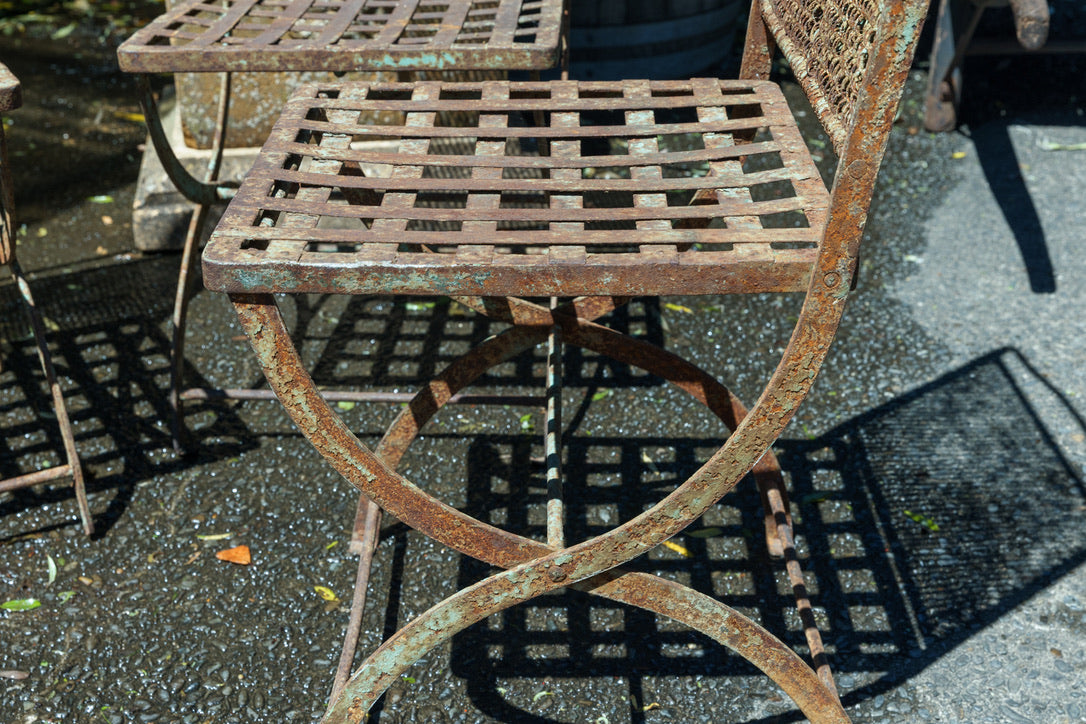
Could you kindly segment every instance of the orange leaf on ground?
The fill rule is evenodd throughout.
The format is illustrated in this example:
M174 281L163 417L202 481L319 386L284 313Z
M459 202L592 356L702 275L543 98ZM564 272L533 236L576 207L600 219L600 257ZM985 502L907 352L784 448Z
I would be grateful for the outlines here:
M242 565L247 565L251 563L251 553L249 547L245 545L241 545L233 548L217 552L216 556L218 559Z

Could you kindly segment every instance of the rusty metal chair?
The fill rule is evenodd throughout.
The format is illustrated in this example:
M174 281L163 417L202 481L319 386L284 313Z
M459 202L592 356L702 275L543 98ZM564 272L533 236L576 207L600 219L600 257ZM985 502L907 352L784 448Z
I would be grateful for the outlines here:
M63 444L65 463L0 481L0 493L23 488L70 476L72 480L83 529L87 535L92 535L94 527L86 495L83 474L61 389L56 377L41 315L35 304L29 284L16 256L16 235L13 210L13 187L3 126L0 122L0 262L9 267L28 312L41 366L53 405ZM5 65L0 64L0 114L22 106L22 91L20 82Z
M272 389L301 430L333 467L387 513L458 551L504 570L455 594L414 619L375 651L343 686L337 681L325 722L361 722L376 699L420 656L471 624L508 607L566 586L670 616L718 640L766 672L813 722L845 722L799 571L781 474L770 449L817 376L844 310L874 183L926 9L924 0L851 0L796 2L757 0L752 9L740 80L483 83L336 83L308 85L293 95L252 169L203 252L204 284L230 295ZM722 419L734 431L705 465L648 511L589 541L567 542L562 520L560 425L561 345L573 344L668 379ZM372 295L446 295L510 327L459 358L420 390L372 450L359 441L312 383L288 335L274 295L309 293ZM547 540L535 540L475 519L437 499L396 472L397 464L423 425L453 396L494 366L542 342L548 343L546 457L549 494ZM771 552L784 553L814 664L813 669L770 633L725 604L665 579L620 568L689 526L752 470L763 492ZM792 339L760 398L749 411L716 379L675 355L594 321L634 296L803 292L807 292ZM767 80L776 47L783 51L836 149L840 161L832 188L826 189L779 87ZM395 151L365 150L352 143L374 137L397 139ZM358 120L386 110L403 113L403 121L374 124ZM392 169L378 178L357 172L371 163ZM371 534L381 512L369 509ZM542 113L538 126L522 119ZM456 111L457 123L438 122Z
M190 272L210 209L233 196L234 188L216 182L222 161L230 99L230 75L237 72L392 71L402 76L445 71L529 71L535 74L558 65L568 69L568 11L563 0L444 0L439 4L414 0L297 0L287 3L276 0L179 0L166 12L128 38L117 50L121 70L140 74L141 99L154 147L170 179L184 196L197 204L184 244L172 323L171 385L172 427L175 449L183 449L183 401L195 399L270 399L265 390L186 387L184 381L184 350L187 307L194 290ZM211 155L205 179L195 179L176 157L163 128L150 81L151 73L223 73ZM373 399L367 392L336 390L328 393L332 399L343 401Z

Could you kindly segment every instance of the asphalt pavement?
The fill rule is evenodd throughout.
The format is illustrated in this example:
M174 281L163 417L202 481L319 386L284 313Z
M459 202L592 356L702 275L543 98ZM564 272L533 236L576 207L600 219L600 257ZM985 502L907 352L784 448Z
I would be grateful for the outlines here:
M776 446L791 489L803 564L847 710L855 722L1085 722L1086 712L1086 260L1083 254L1086 125L1082 67L1071 61L1053 83L1021 83L1004 95L1002 80L978 71L962 129L936 136L920 128L921 71L911 80L872 208L857 291L826 366L805 406ZM0 496L0 602L37 599L36 609L0 611L0 720L7 722L306 722L320 719L344 627L356 560L347 550L355 496L304 441L275 403L192 403L184 418L196 441L187 457L170 449L167 399L169 316L178 258L134 251L128 219L142 139L131 86L107 65L25 49L5 59L25 80L28 101L8 126L21 216L21 254L46 317L85 465L98 535L82 537L70 488L57 484ZM802 720L788 699L747 664L675 623L566 591L494 616L425 656L387 695L370 721L519 723L788 722ZM688 475L719 443L723 430L679 394L628 368L571 349L566 360L566 444L572 535L594 535L637 513ZM451 303L314 297L283 302L305 358L322 384L403 390L497 328ZM539 409L462 407L444 411L405 460L404 473L455 506L533 535L544 529ZM617 327L660 342L719 375L748 401L756 396L786 341L799 298L637 300L610 320ZM670 547L653 551L638 569L670 576L726 600L802 651L802 637L779 566L763 553L757 494L745 485ZM384 522L360 647L365 652L426 607L490 572L391 521ZM27 330L10 284L2 286L4 363L0 378L2 472L60 461ZM260 383L260 373L223 297L203 292L193 302L187 371L191 379L227 386ZM543 380L543 356L540 352L497 368L480 391L533 391ZM340 412L363 440L372 444L398 408L358 403ZM248 567L220 561L215 553L243 543L253 551ZM998 70L1002 77L1042 78L1012 65Z

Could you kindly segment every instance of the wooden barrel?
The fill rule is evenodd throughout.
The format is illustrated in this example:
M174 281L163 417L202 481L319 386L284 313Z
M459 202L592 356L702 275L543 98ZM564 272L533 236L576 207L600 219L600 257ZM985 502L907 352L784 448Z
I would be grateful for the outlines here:
M722 62L732 50L737 32L745 23L748 4L739 0L574 0L571 4L571 75L579 79L607 79L640 78L660 79L683 78L705 71Z

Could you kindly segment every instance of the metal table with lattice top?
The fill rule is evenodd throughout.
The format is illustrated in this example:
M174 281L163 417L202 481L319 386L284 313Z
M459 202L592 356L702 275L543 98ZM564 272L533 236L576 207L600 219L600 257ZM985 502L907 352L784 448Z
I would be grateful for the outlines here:
M222 1L184 0L131 36L117 51L122 71L150 73L164 72L269 71L445 70L450 69L540 70L557 65L563 20L562 3L545 0L364 0L228 0Z

